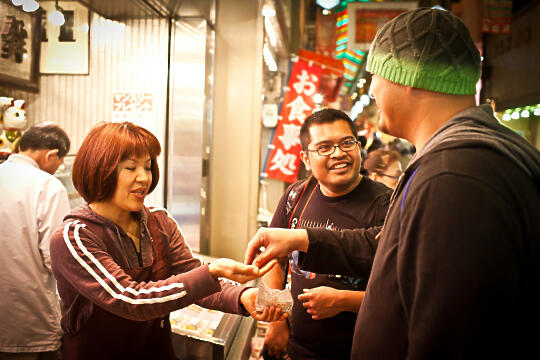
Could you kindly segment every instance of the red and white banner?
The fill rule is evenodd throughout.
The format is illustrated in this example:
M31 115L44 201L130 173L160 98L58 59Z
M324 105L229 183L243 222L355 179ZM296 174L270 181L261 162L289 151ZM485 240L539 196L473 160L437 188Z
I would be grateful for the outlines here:
M270 152L265 171L268 177L291 183L297 180L298 173L300 165L300 155L301 147L299 135L301 126L306 118L312 113L315 107L315 103L313 97L317 92L319 87L322 71L322 67L299 59L293 65L289 79L289 82L285 92L278 124L274 134Z

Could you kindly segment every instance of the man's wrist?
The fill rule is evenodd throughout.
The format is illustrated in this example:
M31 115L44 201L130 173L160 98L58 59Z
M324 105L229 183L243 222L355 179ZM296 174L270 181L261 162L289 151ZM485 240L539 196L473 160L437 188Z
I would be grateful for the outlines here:
M338 290L337 289L335 298L336 300L335 304L334 304L336 308L340 310L340 312L347 311L348 311L349 306L348 305L347 296L345 291Z
M282 329L285 327L287 327L288 330L288 323L287 319L283 319L285 320L279 320L269 323L268 326L274 328Z
M293 250L298 250L300 251L307 252L309 245L309 239L308 234L306 229L296 229L294 230L295 234L295 239L294 244L295 242L295 249Z
M364 291L344 290L339 290L336 298L338 302L335 306L341 310L341 311L358 312L365 293Z

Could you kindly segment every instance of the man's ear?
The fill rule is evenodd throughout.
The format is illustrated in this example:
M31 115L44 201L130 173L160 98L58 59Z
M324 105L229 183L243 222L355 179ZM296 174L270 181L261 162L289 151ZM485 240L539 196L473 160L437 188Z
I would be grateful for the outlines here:
M48 161L54 156L58 156L59 149L50 149L52 150L47 150L45 153L45 160Z
M306 168L306 170L310 171L310 167L308 154L306 152L302 151L300 153L302 162L303 162Z

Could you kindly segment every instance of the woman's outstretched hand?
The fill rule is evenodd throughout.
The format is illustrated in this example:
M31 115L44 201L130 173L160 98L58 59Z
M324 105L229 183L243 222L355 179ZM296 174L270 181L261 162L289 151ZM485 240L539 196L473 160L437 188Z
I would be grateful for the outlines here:
M262 312L258 312L255 305L258 289L256 288L249 288L244 291L241 296L241 301L244 307L250 314L253 318L259 321L267 322L271 322L285 320L289 314L283 312L281 308L277 306L266 306Z
M257 266L244 264L227 258L222 258L216 260L209 264L209 271L216 279L222 277L241 283L245 283L260 277L267 273L277 262L277 260L270 261L263 267L259 269Z

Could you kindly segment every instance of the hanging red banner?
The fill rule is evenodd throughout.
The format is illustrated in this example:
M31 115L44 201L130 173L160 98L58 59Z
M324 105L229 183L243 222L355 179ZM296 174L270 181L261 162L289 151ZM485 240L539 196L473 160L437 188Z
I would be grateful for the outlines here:
M342 60L337 59L303 49L299 49L298 54L299 60L310 61L322 67L322 72L318 91L323 97L323 101L321 105L327 106L333 102L335 102L343 83L345 70L344 63Z
M293 66L290 74L288 86L286 89L283 100L278 124L275 131L267 164L265 171L268 177L291 183L297 180L298 173L300 166L300 154L301 148L299 135L301 126L306 118L312 113L315 107L315 103L313 97L317 92L319 87L322 71L322 67L306 61L298 59Z

